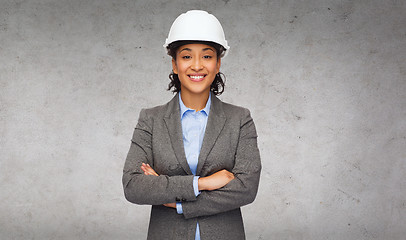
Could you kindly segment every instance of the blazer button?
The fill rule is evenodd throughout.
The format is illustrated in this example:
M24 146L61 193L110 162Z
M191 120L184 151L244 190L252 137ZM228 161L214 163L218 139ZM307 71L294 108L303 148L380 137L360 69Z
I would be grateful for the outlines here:
M187 200L183 198L182 201L185 202Z

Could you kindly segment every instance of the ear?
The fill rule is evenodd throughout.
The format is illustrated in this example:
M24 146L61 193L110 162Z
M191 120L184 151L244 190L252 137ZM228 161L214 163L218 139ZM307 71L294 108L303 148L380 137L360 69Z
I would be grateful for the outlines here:
M219 58L217 62L217 67L216 72L219 73L220 72L221 62L221 58Z
M172 60L172 64L173 72L174 74L178 74L177 65L176 66L176 61L173 57Z

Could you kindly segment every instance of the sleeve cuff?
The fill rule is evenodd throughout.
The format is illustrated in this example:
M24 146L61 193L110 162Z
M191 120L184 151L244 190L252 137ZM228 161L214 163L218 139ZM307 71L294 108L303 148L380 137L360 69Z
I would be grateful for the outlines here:
M194 176L193 181L193 187L196 198L201 192L198 190L198 178L199 180L200 176Z
M183 210L182 205L180 202L176 202L176 209L178 214L183 214Z

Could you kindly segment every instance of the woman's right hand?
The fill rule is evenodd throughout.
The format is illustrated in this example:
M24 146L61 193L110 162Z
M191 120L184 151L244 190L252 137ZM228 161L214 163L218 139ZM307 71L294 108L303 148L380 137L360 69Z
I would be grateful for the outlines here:
M206 190L210 191L218 189L226 185L232 180L234 179L234 174L224 169L206 177L200 177L198 181L198 185L199 191Z
M149 164L142 163L141 169L142 169L145 175L148 175L159 176L152 167L151 168Z

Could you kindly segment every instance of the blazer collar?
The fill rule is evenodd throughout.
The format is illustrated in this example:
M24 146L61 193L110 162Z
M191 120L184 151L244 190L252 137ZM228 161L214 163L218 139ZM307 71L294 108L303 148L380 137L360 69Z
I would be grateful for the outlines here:
M226 117L223 110L223 104L218 98L213 95L211 105L210 112L207 123L204 137L198 160L197 170L196 171L196 175L200 176L199 175L210 152L218 138L221 132L224 127L226 121Z
M179 97L179 93L177 93L168 104L166 112L164 116L164 120L169 134L173 150L179 163L184 170L187 174L192 175L192 173L188 164L187 161L184 149L182 130L180 115Z
M222 130L226 122L226 118L223 109L223 103L216 97L212 95L211 102L210 113L208 119L202 145L200 152L196 175L199 175L206 159ZM170 136L172 147L179 162L183 169L190 175L192 174L188 164L184 150L181 121L180 116L179 93L177 93L168 104L166 112L164 116L164 120Z

